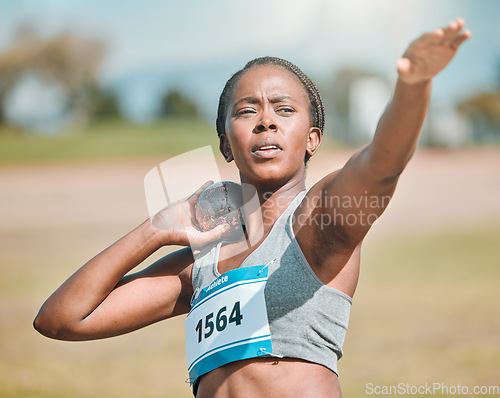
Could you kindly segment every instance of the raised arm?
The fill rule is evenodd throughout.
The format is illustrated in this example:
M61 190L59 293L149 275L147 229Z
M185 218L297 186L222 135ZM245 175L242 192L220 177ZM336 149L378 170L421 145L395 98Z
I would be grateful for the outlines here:
M360 173L373 176L372 181L391 179L399 176L414 152L427 111L430 99L432 78L445 68L455 55L459 47L470 35L469 31L462 32L465 22L462 18L456 21L450 22L446 28L426 33L411 43L401 59L396 63L399 76L391 102L379 122L373 141L362 153L356 161Z
M168 207L151 219L145 222L85 264L51 295L43 305L34 321L34 326L40 333L52 338L64 340L87 340L109 337L129 332L166 318L172 317L189 311L189 302L192 294L191 277L191 268L193 261L192 249L188 247L166 256L139 273L124 276L162 246L171 245L200 245L219 238L225 231L224 226L204 233L197 230L190 221L192 214L192 208L202 190L206 187L208 182L186 201Z
M304 223L300 227L304 236L315 236L311 241L318 243L301 245L310 250L310 258L318 258L319 261L343 250L348 258L354 249L362 240L375 220L380 216L387 206L394 192L398 178L414 152L429 104L432 80L453 58L461 44L470 36L470 32L463 30L465 22L461 19L449 23L447 27L424 34L411 43L401 59L397 61L398 78L393 97L379 122L372 142L355 153L342 169L329 175L317 183L308 193L310 207L301 210L309 213L309 220L320 220L320 223Z

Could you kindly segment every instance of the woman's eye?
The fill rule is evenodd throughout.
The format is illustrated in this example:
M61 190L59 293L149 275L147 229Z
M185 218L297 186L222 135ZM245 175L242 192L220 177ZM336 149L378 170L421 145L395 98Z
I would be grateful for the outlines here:
M238 116L242 115L246 115L255 113L256 112L252 109L244 109L239 111L235 114Z
M288 107L283 107L285 108L280 108L279 107L278 112L287 113L293 113L296 111L292 108Z

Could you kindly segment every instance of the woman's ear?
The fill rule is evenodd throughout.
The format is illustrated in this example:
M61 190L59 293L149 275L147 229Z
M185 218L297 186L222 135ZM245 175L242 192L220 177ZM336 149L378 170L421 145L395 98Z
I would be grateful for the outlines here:
M228 163L234 160L229 141L226 135L227 134L223 134L219 136L220 143L219 147L220 151Z
M311 127L309 131L307 142L306 152L309 158L314 155L318 148L320 147L322 139L322 134L321 130L317 127Z

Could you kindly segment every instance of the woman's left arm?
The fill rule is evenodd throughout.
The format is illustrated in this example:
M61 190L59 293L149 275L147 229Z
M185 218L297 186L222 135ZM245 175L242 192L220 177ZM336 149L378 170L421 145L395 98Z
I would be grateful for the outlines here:
M397 63L397 67L399 76L392 100L380 120L372 143L367 147L360 159L362 166L368 169L382 179L397 177L402 171L414 152L427 111L430 99L432 78L445 68L455 55L459 47L470 35L469 31L462 32L465 22L462 18L456 21L450 22L446 28L426 33L411 43L404 55Z
M440 72L453 58L461 44L471 35L469 31L463 31L465 22L462 18L449 23L447 27L424 34L411 43L401 59L397 61L398 78L392 100L380 120L371 143L354 154L340 172L329 175L315 185L308 194L321 199L320 204L312 211L311 215L316 212L330 216L330 225L320 227L321 236L325 236L326 229L335 236L338 244L352 248L358 245L379 215L385 210L395 189L399 176L412 156L429 106L432 78Z

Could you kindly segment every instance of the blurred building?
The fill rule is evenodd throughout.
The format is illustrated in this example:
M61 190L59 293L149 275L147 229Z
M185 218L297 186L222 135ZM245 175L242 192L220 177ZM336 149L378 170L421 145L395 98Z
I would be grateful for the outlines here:
M28 71L21 75L12 83L12 87L6 95L3 105L4 116L6 121L24 128L45 133L55 133L61 130L69 121L70 116L68 111L69 101L69 97L62 86L56 82L52 82L45 79L32 71Z
M57 131L68 123L79 124L87 120L91 111L91 95L98 79L98 71L105 54L105 46L97 41L86 39L70 33L64 33L48 39L41 39L31 32L21 32L6 50L0 56L0 123L5 122L40 131Z

